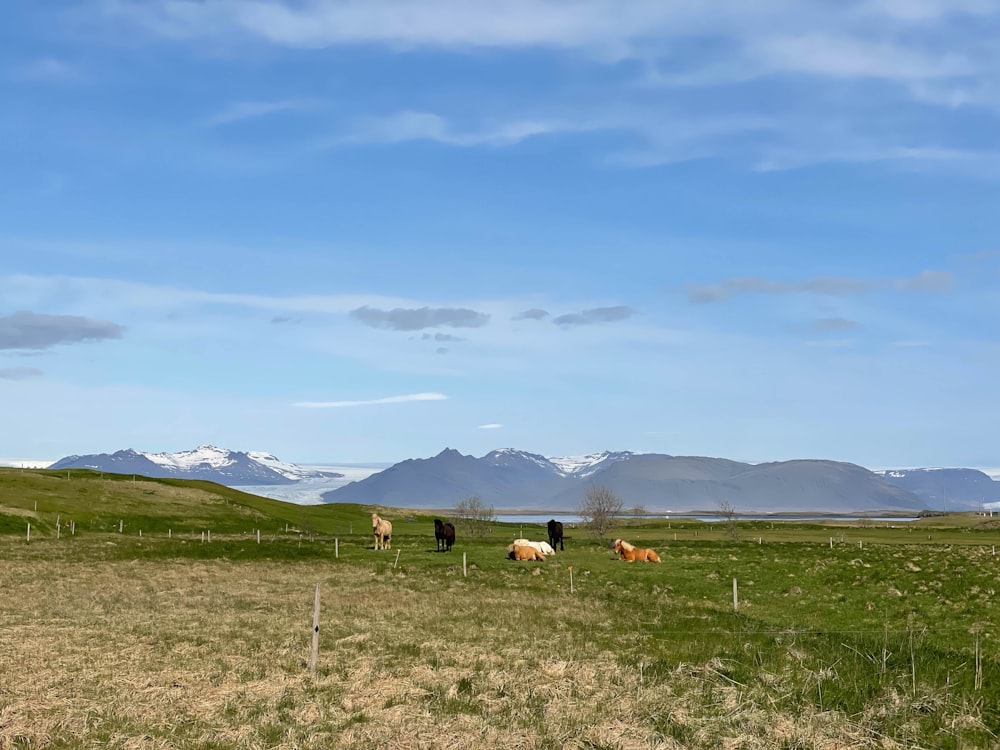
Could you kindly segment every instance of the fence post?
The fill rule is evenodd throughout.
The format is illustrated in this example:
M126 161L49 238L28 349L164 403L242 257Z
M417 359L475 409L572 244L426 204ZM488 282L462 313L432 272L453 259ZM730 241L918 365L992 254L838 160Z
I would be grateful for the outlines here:
M733 604L734 612L738 612L738 589L737 580L734 576L733 581Z
M71 520L70 525L71 535L75 535L75 520Z
M60 516L57 515L57 540L60 539L60 531L61 529Z
M463 572L463 577L467 577L467 553L463 551L463 562L462 566Z
M258 544L260 544L260 531L259 527L256 531L257 543Z
M393 567L394 569L397 567L398 561L400 554L400 550L397 550L397 554L394 563Z
M335 559L339 559L339 538L335 538Z
M26 541L30 543L30 534L31 526L29 521L27 524L27 534Z
M312 635L311 652L309 664L309 672L314 673L316 668L318 659L319 639L320 617L320 584L317 582L315 586Z
M569 566L570 591L572 595L574 593L573 578L573 567Z
M123 533L123 521L124 520L120 519L119 529L119 533Z

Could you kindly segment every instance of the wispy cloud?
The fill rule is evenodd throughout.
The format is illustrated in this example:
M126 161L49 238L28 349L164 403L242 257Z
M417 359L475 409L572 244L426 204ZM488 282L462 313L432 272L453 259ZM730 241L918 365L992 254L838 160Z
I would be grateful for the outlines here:
M938 293L949 291L953 285L953 273L945 271L924 271L914 277L888 281L845 277L821 277L789 281L778 281L752 276L732 278L713 284L687 284L687 299L693 303L710 303L726 301L736 296L747 294L771 295L801 294L806 293L838 297L860 294L881 288L893 288L903 291Z
M512 316L512 320L541 320L549 316L549 312L543 309L533 308L524 311Z
M492 430L499 429L503 428L503 424L497 423L488 423L490 424L485 424L478 426L478 429L488 430Z
M899 279L894 282L894 286L900 290L930 293L945 293L951 291L954 286L954 277L951 272L943 271L924 271L915 277L906 279Z
M314 402L308 401L295 403L294 406L303 408L316 409L343 408L376 405L405 403L427 401L439 401L448 399L446 395L434 392L419 393L366 400L330 401L322 402Z
M431 333L426 333L421 336L422 340L441 342L460 342L465 340L463 338L449 334L441 333L429 334Z
M42 314L22 311L9 315L0 317L0 349L28 349L33 350L46 349L59 344L63 344L121 338L124 328L112 322L76 316Z
M391 310L383 310L365 306L351 311L350 315L361 322L372 327L403 331L411 331L443 326L458 328L473 328L485 326L489 320L490 315L469 309L461 308L440 308L434 309L426 307L415 309L396 308Z
M404 111L381 117L364 119L356 123L347 134L335 140L333 144L370 143L401 143L413 141L431 141L459 147L488 146L499 147L513 145L530 138L549 134L594 129L598 126L586 126L580 123L533 120L519 120L495 122L474 127L460 128L444 117L434 113L414 111Z
M217 127L285 112L303 112L313 110L319 106L317 102L309 100L284 100L282 101L239 101L230 103L220 111L210 116L203 121L203 125L207 127Z
M553 319L554 324L565 327L622 321L632 316L633 312L632 308L628 306L613 306L585 310L579 313L573 313L561 315Z

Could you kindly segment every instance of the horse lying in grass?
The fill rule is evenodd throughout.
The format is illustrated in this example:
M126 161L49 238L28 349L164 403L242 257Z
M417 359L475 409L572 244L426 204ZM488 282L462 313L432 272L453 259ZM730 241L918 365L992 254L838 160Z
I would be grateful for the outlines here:
M508 545L508 559L518 561L535 561L544 562L545 558L543 554L533 547L514 544Z
M374 538L374 550L385 549L391 549L392 523L386 519L381 519L377 513L372 513L372 523Z
M526 539L515 539L512 545L519 546L527 546L532 547L542 554L546 556L555 554L555 551L549 543L542 541L530 541Z
M638 548L623 539L616 539L614 543L614 551L622 559L629 562L640 561L661 563L660 557L653 549L647 548Z

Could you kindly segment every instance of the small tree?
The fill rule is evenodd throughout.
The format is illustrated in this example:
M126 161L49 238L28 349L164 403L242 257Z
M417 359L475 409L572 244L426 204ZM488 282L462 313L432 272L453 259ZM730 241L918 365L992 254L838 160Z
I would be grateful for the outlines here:
M477 538L482 537L491 532L492 525L495 521L494 509L492 505L486 506L479 497L473 495L465 498L459 503L455 510L456 519L459 527L466 536Z
M719 501L720 512L724 518L725 532L728 538L733 541L739 541L740 535L738 524L736 518L736 511L734 506L728 501Z
M603 539L607 532L614 526L618 516L622 514L624 506L623 500L613 493L607 486L593 486L587 490L584 500L577 512L583 520L584 526L599 537Z

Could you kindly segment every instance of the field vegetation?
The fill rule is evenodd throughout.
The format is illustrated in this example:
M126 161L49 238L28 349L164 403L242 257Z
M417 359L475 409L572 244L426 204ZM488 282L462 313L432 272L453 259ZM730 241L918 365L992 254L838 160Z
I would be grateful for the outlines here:
M637 518L608 532L659 550L663 565L617 562L603 540L581 528L567 528L566 551L537 564L506 561L506 546L516 535L545 539L544 524L496 524L480 539L459 539L452 553L436 553L431 515L365 506L300 507L240 493L214 484L61 472L0 470L0 748L467 748L1000 748L1000 612L996 596L1000 532L991 519L970 515L862 525L740 521L735 540L724 525ZM369 528L372 509L394 522L393 549L374 552ZM314 587L321 590L320 652L316 672L308 671Z

